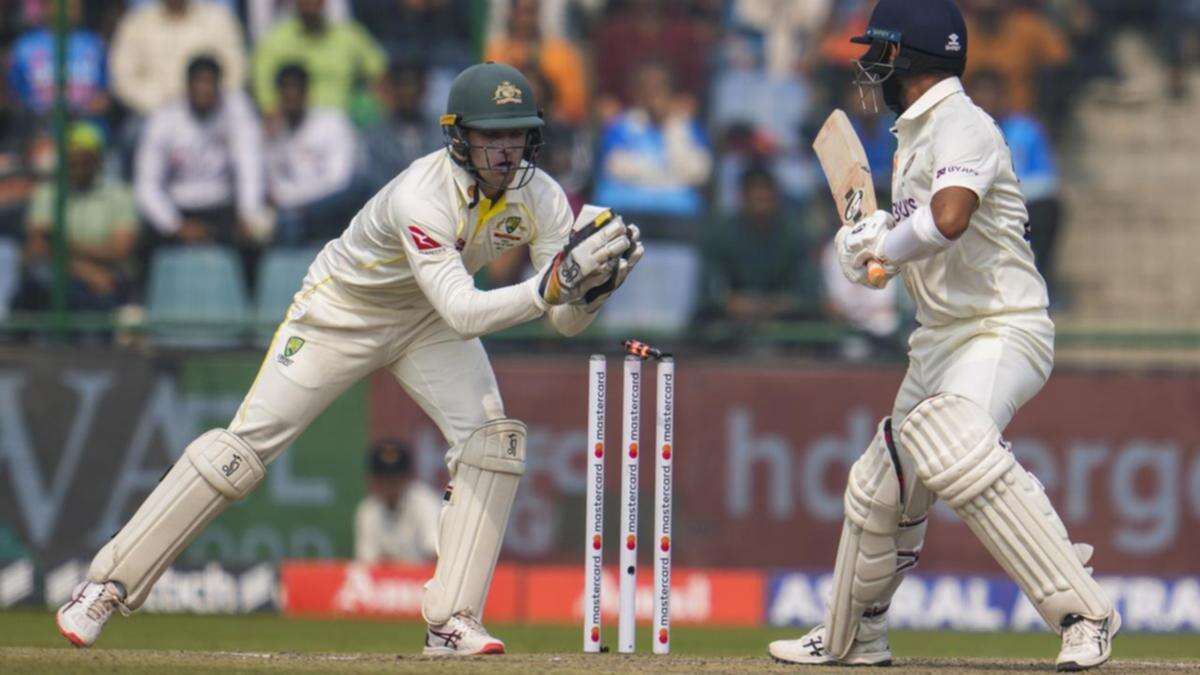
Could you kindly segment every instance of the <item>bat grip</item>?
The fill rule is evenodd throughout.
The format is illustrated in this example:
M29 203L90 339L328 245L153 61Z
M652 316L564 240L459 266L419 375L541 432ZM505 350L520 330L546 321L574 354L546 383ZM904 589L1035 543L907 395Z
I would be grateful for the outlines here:
M875 288L880 289L886 286L888 279L888 275L880 263L873 260L868 263L868 273L867 278L870 285Z

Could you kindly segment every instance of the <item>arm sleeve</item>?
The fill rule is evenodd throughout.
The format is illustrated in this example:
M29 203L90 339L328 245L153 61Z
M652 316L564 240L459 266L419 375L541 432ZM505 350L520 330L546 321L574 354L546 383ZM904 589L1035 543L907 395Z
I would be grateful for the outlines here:
M238 214L243 217L253 217L263 211L265 191L265 178L262 135L257 119L249 102L241 91L229 93L231 107L229 121L231 126L232 146L237 192L236 198Z
M432 213L420 214L417 209L417 217L400 217L395 219L400 223L398 235L417 284L434 308L453 330L465 338L471 338L505 329L540 317L547 307L538 294L539 274L521 283L489 291L479 290L464 266L460 254L446 240L450 238L443 233L453 231L452 227L434 227L433 221L451 221L448 215ZM395 211L401 215L411 211L402 207Z
M53 218L52 208L53 196L53 188L47 183L43 183L36 188L31 197L26 214L26 232L47 232L51 230Z
M222 78L225 89L242 89L246 81L247 67L247 61L244 38L241 24L235 15L229 10L223 7L219 7L221 15L219 35L212 36L219 41L214 45L219 53L223 71Z
M360 502L355 512L354 527L354 534L355 560L362 563L378 563L381 557L377 528L372 527L372 520L368 511L366 500Z
M274 85L274 72L278 65L278 59L275 52L275 44L278 40L282 26L277 25L260 40L253 56L253 93L260 107L265 114L274 113L277 103Z
M360 62L363 74L368 82L373 82L383 74L387 66L387 55L370 34L360 24L353 24L355 40L358 46Z
M574 217L564 191L557 183L550 181L552 188L549 197L543 204L538 204L536 227L530 246L530 256L535 269L543 270L563 248L567 244L573 225ZM596 313L588 312L582 304L566 304L550 307L547 311L547 320L558 334L570 337L578 334L587 328L595 318Z
M677 177L678 182L688 186L698 186L707 180L711 169L712 159L702 132L698 124L691 120L673 119L666 123L663 130L668 168L666 174Z
M114 192L111 216L111 227L118 232L130 232L138 235L138 222L133 198L128 188L122 185L119 191Z
M161 115L155 115L150 119L137 152L135 183L135 197L141 211L154 228L164 235L173 235L180 227L181 216L165 190L165 184L167 177L167 148L165 135L169 134L168 121Z
M946 187L962 187L972 190L982 202L998 174L1000 153L999 132L996 128L986 128L981 121L951 119L946 121L934 132L933 155L934 177L931 192L933 196Z
M109 55L109 66L112 82L112 90L120 100L128 106L143 114L149 113L156 99L158 88L151 82L143 82L144 73L140 61L143 50L137 39L137 31L141 16L135 11L128 20L118 24Z
M352 179L357 148L357 139L356 134L349 120L340 111L325 116L325 123L321 125L322 137L325 142L324 169L318 178L309 187L312 193L309 198L314 199L326 197L346 187Z

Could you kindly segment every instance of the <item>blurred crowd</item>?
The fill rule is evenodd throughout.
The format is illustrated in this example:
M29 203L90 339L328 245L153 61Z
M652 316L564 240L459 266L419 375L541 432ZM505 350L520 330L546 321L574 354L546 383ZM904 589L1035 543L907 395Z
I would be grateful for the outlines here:
M139 0L101 2L68 1L66 236L71 309L107 311L144 302L151 259L166 248L213 246L235 253L248 294L258 287L263 251L314 246L338 235L364 201L414 159L443 145L438 119L449 83L459 70L480 58L510 63L527 72L547 116L546 145L539 164L562 183L575 207L589 201L612 207L640 225L649 244L646 262L604 320L678 331L700 321L752 326L781 320L830 318L849 323L874 340L887 342L903 326L899 283L883 293L854 287L843 281L828 247L836 221L823 177L808 147L831 107L847 109L867 148L882 206L889 203L893 142L890 113L871 112L852 83L851 62L860 52L847 38L864 30L873 1L861 0ZM1031 208L1030 237L1045 275L1053 281L1054 242L1062 220L1056 147L1069 139L1071 108L1080 91L1098 81L1119 90L1121 76L1110 53L1115 32L1134 25L1161 49L1172 97L1187 97L1185 72L1200 20L1200 0L960 0L969 22L968 92L1004 127ZM0 309L43 310L49 303L55 195L53 0L0 1L0 41L7 75L0 90ZM485 286L508 284L524 275L527 259L502 259L480 279Z

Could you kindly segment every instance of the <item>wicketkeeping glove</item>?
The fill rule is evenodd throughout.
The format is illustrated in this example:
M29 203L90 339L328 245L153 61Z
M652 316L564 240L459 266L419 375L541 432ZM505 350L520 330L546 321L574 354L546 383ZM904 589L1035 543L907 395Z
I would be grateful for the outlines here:
M594 274L599 275L600 283L594 284L586 279L583 285L588 288L583 297L576 302L584 305L587 311L593 313L597 311L612 294L618 288L622 285L632 269L636 266L643 256L644 250L640 240L640 229L635 225L629 224L627 228L627 236L630 242L630 246L616 261L616 265L611 271L606 273L603 269L599 270Z
M567 244L546 269L539 284L538 292L548 305L561 305L581 299L592 288L604 284L606 279L619 269L618 259L633 245L627 233L627 229L623 221L609 210L602 210L592 215L585 210L577 220Z

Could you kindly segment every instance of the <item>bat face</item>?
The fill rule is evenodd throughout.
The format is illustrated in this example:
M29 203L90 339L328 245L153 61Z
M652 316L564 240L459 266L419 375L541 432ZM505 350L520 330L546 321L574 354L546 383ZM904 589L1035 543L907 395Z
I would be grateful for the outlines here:
M871 173L865 151L848 117L840 110L835 110L823 125L814 142L814 150L825 173L843 225L851 224L877 209Z
M836 109L827 119L814 141L813 148L825 174L843 226L850 226L877 209L877 205L869 163L865 150L849 119L842 110ZM876 261L868 264L871 286L881 287L887 283L887 276Z

